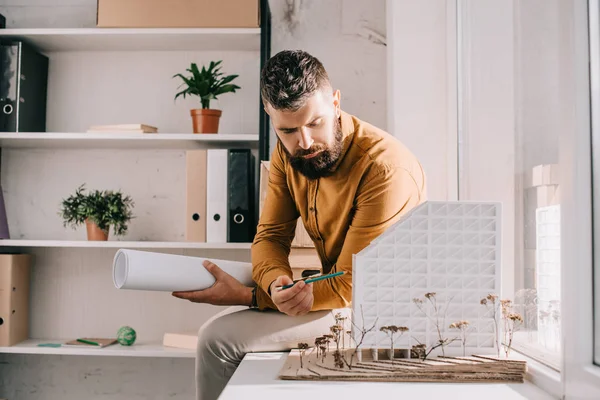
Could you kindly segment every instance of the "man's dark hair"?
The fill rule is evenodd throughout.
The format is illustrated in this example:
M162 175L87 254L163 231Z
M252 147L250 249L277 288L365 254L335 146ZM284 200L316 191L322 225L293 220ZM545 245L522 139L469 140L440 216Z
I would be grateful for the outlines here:
M262 69L260 83L263 102L269 103L276 110L296 111L305 103L306 99L322 88L330 85L329 79L326 70L318 59L304 51L298 50L286 50L278 53L267 61Z

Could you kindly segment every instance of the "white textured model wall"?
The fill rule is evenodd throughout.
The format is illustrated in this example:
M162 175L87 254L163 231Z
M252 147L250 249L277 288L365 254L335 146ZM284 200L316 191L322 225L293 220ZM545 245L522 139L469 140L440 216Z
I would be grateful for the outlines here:
M366 349L390 349L390 337L379 329L383 326L394 325L408 327L409 331L395 338L394 350L411 350L414 345L423 344L429 348L436 345L439 339L438 325L443 337L451 339L460 336L459 331L448 328L452 323L465 320L469 322L465 349L467 353L495 354L494 320L490 309L480 303L489 294L500 294L501 249L500 236L501 207L498 203L452 202L435 202L431 201L416 207L367 247L353 257L353 311L355 324L360 328L368 328L375 324L375 329L366 335L361 348ZM456 340L444 348L445 356L459 356L463 353L461 340ZM359 331L353 327L353 339L359 339ZM441 348L437 348L430 355L441 355Z

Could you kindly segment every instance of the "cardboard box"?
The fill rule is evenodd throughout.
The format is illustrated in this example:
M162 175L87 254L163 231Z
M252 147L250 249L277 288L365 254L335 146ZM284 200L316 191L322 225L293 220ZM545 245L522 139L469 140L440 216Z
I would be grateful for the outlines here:
M301 218L299 218L296 227L295 236L292 242L292 248L314 248L315 246L304 226ZM269 165L270 165L269 161L262 161L260 170L259 197L259 215L262 211L267 192L268 184Z
M260 0L125 0L97 0L97 26L115 28L260 28Z
M0 254L0 346L12 346L25 340L28 339L29 329L28 321L29 315L30 273L32 256L27 254Z

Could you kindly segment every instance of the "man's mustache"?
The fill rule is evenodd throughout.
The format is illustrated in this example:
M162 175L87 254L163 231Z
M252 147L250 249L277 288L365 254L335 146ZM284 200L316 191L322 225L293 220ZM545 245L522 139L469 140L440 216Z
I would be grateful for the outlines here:
M302 149L295 152L294 157L299 158L316 153L322 150L324 150L324 147L318 146L319 147L315 146L316 147L312 147L306 150Z

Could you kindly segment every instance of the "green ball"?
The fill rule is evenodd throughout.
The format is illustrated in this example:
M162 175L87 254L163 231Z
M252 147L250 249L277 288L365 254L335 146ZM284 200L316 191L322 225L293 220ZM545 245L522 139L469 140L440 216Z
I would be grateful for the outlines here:
M117 340L121 345L126 346L130 346L135 342L136 338L136 331L132 328L128 326L123 326L118 330L117 335Z

